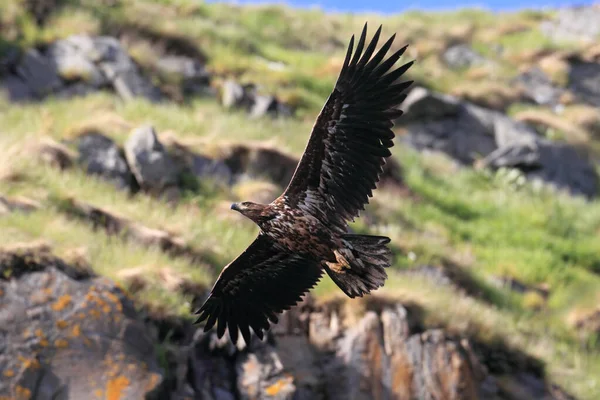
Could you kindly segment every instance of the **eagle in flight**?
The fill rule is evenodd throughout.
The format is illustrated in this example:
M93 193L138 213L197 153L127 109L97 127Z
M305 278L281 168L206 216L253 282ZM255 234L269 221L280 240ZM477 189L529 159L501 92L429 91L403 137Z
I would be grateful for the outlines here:
M297 304L303 295L315 286L325 271L343 292L351 298L364 295L384 285L387 275L385 270L391 263L391 250L385 246L390 242L389 237L349 234L347 223L355 218L368 202L383 170L385 159L391 155L390 149L394 144L393 121L403 114L397 107L401 104L412 81L396 82L413 65L413 61L391 70L406 50L407 45L385 58L396 35L391 37L375 52L381 32L381 25L368 45L366 41L367 27L366 23L354 52L354 36L352 36L342 68L333 90L316 120L308 143L291 180L282 195L267 205L249 202L235 203L231 207L256 223L260 228L258 236L246 250L223 269L204 304L196 312L199 316L196 323L206 320L204 332L217 325L217 336L221 339L227 328L232 342L237 343L239 331L247 344L251 338L250 327L261 340L271 323L277 323L279 314Z

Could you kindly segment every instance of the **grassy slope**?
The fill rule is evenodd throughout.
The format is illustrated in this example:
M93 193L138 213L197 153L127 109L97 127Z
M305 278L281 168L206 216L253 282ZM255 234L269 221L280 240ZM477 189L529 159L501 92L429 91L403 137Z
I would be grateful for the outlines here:
M413 75L442 91L469 81L469 71L445 71L435 54L449 37L471 38L476 47L493 59L490 43L503 43L508 55L496 58L497 66L480 78L483 85L507 79L516 72L518 63L509 61L511 55L523 55L532 49L556 47L534 31L512 32L506 26L532 26L541 15L532 12L509 16L494 16L473 10L441 15L413 13L397 17L326 15L318 11L298 11L280 7L234 7L226 5L205 5L189 0L124 1L109 9L90 1L77 6L65 6L40 29L15 1L1 2L0 13L5 38L25 46L84 31L97 34L117 25L140 24L159 32L182 35L206 51L212 71L258 82L301 106L299 119L285 121L249 120L242 114L224 112L211 100L196 100L186 105L152 105L140 99L126 104L105 94L65 101L51 100L35 105L0 104L0 148L11 156L0 161L0 193L11 196L25 196L42 201L45 207L29 215L13 214L0 219L0 242L9 243L41 239L50 241L61 256L84 255L98 272L118 279L123 269L147 267L151 288L140 295L143 301L168 312L189 316L189 296L167 289L157 272L165 266L197 283L210 285L214 276L189 262L94 232L85 223L68 219L60 210L60 199L72 196L153 227L175 232L197 247L210 249L217 254L217 269L241 252L257 233L254 225L218 211L220 203L234 201L241 188L226 192L210 185L195 193L188 193L175 209L142 195L131 198L76 170L60 172L36 162L31 144L45 137L60 139L72 136L86 126L98 126L118 142L123 142L132 126L151 121L161 135L168 131L185 140L206 139L268 140L297 155L302 152L315 116L330 90L349 34L358 32L367 17L372 27L383 21L386 35L398 31L397 46L410 41L420 63ZM514 183L505 177L471 170L457 170L442 156L420 156L398 145L395 155L405 168L407 184L420 199L416 201L379 190L368 210L380 222L367 228L360 219L354 228L392 237L396 251L396 271L427 263L456 263L473 276L492 302L460 297L450 288L441 289L423 281L392 273L383 293L417 302L426 308L428 321L490 341L500 338L545 360L552 378L582 398L592 398L600 389L600 353L593 336L580 337L567 324L568 317L600 302L600 202L589 203ZM485 278L489 274L512 277L532 286L543 285L550 289L547 301L533 292L522 294L489 287ZM141 41L129 49L142 64L153 56ZM315 291L323 297L337 292L331 281L325 279ZM286 63L285 71L270 70L264 60Z

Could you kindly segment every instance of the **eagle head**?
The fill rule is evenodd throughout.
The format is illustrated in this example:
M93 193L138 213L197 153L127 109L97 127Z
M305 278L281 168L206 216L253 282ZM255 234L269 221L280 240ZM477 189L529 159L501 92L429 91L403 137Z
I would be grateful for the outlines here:
M267 205L259 204L251 202L242 202L240 203L234 203L231 205L231 209L239 212L259 225L275 217L273 210Z

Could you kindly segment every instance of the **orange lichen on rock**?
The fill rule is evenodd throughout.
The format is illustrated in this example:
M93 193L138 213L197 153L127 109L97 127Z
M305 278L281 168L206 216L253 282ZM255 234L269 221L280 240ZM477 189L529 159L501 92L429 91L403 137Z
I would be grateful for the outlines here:
M153 373L150 377L146 386L146 390L147 392L151 391L157 387L161 381L161 376L158 374Z
M104 392L100 389L96 389L94 392L95 396L99 399L102 399L103 397Z
M70 295L66 294L62 296L50 307L55 311L60 311L62 310L69 305L70 305L72 300Z
M36 369L40 367L40 365L39 361L35 358L27 358L19 354L18 359L21 363L22 363L24 368L27 369Z
M5 376L8 377L12 377L16 374L15 373L12 369L8 369L3 372L4 377Z
M71 330L71 335L74 337L79 337L81 334L81 330L80 325L74 325Z
M56 322L56 326L60 329L65 329L68 325L68 323L64 320L57 320Z
M15 389L17 397L15 397L19 400L29 400L31 397L31 391L28 389L19 385L17 385Z
M64 339L56 339L54 342L54 346L58 348L64 348L68 347L68 341Z
M276 382L265 389L265 393L270 396L275 396L288 384L289 384L292 378L288 378L286 379L280 379L276 381Z
M49 344L48 340L46 339L41 339L39 343L41 347L47 347Z
M97 319L100 317L100 312L98 310L94 309L93 309L89 311L91 316Z
M118 296L112 293L108 292L104 293L104 294L107 298L109 302L113 303L118 311L122 313L123 307L120 300Z
M130 382L126 377L122 376L117 377L109 380L106 387L106 400L122 400L122 392L129 386Z
M44 333L43 332L40 328L38 328L35 330L35 334L36 336L41 338L45 337Z

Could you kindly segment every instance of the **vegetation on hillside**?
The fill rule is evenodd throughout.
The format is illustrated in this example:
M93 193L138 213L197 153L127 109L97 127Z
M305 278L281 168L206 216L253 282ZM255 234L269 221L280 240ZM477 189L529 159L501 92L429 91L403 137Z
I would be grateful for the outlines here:
M0 55L12 46L29 49L77 33L116 35L122 31L125 46L142 68L148 68L161 49L152 45L158 37L199 50L217 86L225 77L260 84L262 92L273 93L299 110L295 117L286 119L250 119L241 112L223 110L213 98L192 99L184 103L154 104L141 98L126 102L104 92L71 99L50 99L26 105L0 101L0 194L13 198L26 198L39 202L39 209L30 213L12 213L0 216L0 241L4 244L42 240L50 243L59 256L90 264L97 272L128 285L130 274L143 275L145 289L135 294L140 304L158 313L190 318L194 293L178 290L166 283L171 276L208 289L222 267L241 252L254 238L257 228L249 221L234 217L226 205L264 187L260 182L242 182L230 189L209 178L190 185L176 205L144 194L130 195L76 168L61 171L38 161L36 146L46 140L64 141L94 127L122 145L133 128L151 122L161 138L174 137L203 153L215 140L268 141L275 147L299 157L304 148L314 119L329 94L340 67L350 35L358 33L367 19L372 30L382 22L384 35L397 34L396 48L410 43L409 57L418 61L410 72L415 80L436 90L479 97L506 96L509 81L542 52L589 51L590 45L551 42L535 27L552 12L527 11L499 15L477 10L437 13L412 12L396 16L329 14L316 10L300 10L279 6L237 6L188 0L58 1L40 25L23 0L8 0L0 3ZM600 348L598 331L585 331L576 324L600 305L600 202L571 197L523 182L509 170L496 173L458 167L442 155L420 154L398 143L393 156L402 166L410 195L378 190L364 216L352 226L358 231L391 236L396 259L387 284L378 294L421 304L428 322L490 342L502 341L542 360L551 379L582 399L592 399L600 390ZM182 238L185 242L211 254L203 265L109 235L68 214L69 199L76 199ZM467 41L491 62L485 65L456 70L445 68L439 54L455 41ZM442 287L425 278L407 272L426 265L461 271L469 290L463 295L460 285ZM582 127L583 137L559 128L550 132L555 137L595 149L597 137ZM341 294L332 282L326 277L315 291L322 298ZM591 107L566 104L566 117L578 122ZM543 112L541 107L521 104L518 100L510 103L508 114L517 115L524 110ZM521 290L493 284L501 280L520 284ZM552 77L560 83L562 70L558 66ZM504 49L501 54L494 50L498 44Z

